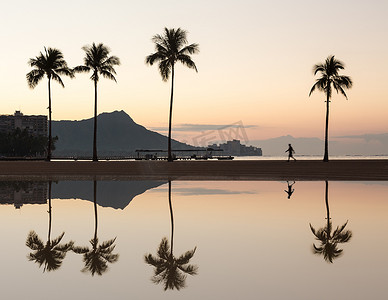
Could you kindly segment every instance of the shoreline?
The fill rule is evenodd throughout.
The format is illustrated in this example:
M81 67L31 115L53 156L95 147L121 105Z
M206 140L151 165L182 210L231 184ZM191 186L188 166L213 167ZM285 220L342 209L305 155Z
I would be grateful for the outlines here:
M282 180L315 181L319 180L342 181L388 181L388 160L382 159L358 159L354 160L332 160L325 163L320 160L301 160L295 161L263 160L259 161L251 160L217 161L175 161L171 163L164 161L101 161L97 162L85 161L0 161L0 180L126 180Z

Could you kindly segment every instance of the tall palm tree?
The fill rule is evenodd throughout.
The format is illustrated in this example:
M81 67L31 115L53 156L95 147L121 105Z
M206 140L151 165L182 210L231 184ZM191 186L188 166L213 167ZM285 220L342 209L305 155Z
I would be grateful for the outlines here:
M192 250L186 252L178 258L174 256L173 251L174 222L171 198L171 181L169 181L169 202L171 222L171 248L166 237L163 238L157 250L157 255L147 254L144 257L146 263L154 267L154 273L152 280L155 284L164 283L164 290L176 288L178 290L185 287L186 274L192 275L196 275L198 270L197 266L188 264L196 251L196 247Z
M94 237L90 240L91 248L74 246L73 251L78 254L83 254L83 259L85 266L81 271L84 272L90 272L93 277L95 273L101 276L108 268L108 263L113 263L117 261L119 256L118 254L112 254L115 247L114 243L115 243L116 238L106 241L100 244L97 236L98 221L96 193L97 191L97 183L98 182L94 181L94 206L95 226Z
M328 200L328 181L325 181L326 188L325 189L325 199L327 215L327 222L326 226L317 230L314 229L310 223L310 229L316 238L320 243L319 247L313 244L313 253L320 255L323 255L324 260L333 264L333 260L341 255L344 249L338 249L338 244L348 242L352 236L352 232L348 230L344 230L348 222L336 228L332 234L332 223L330 217L329 205Z
M199 52L199 44L193 44L187 45L187 32L181 28L173 29L164 28L164 33L161 35L157 34L151 39L155 44L155 51L157 52L151 54L146 57L146 64L152 65L156 62L158 62L159 70L163 81L167 81L171 75L171 94L170 101L169 120L168 143L168 161L172 162L173 160L171 152L171 136L172 114L173 98L174 86L175 64L179 62L188 67L193 69L197 72L197 68L190 56L191 54L195 54Z
M30 59L28 63L33 69L26 76L28 85L31 89L35 88L40 81L46 76L48 80L48 90L49 104L48 108L49 112L49 136L47 150L47 160L50 161L51 157L52 141L51 118L52 111L51 106L51 80L57 81L64 88L64 84L60 76L61 75L65 75L71 78L75 77L74 76L73 71L68 67L66 62L61 51L57 49L48 47L43 54L41 51L39 56Z
M329 105L332 94L333 88L335 89L337 93L339 92L347 98L344 88L348 89L352 87L352 81L350 77L338 74L339 70L344 69L344 63L336 59L333 54L326 59L324 63L316 64L313 68L313 72L315 76L319 72L321 73L321 77L317 79L315 83L312 87L309 93L309 97L315 89L322 91L326 94L326 110L325 133L325 143L324 156L323 161L328 163L328 134L329 112Z
M27 237L26 244L28 247L34 251L27 256L30 261L33 261L39 264L39 267L44 266L43 272L48 271L52 271L57 269L61 266L66 254L72 247L74 243L71 241L65 244L60 244L61 241L64 235L64 232L59 236L51 241L52 210L51 203L51 180L49 183L49 225L48 236L46 244L44 244L35 231L30 231Z
M97 154L97 84L99 80L100 75L104 76L103 77L117 82L115 76L116 72L114 68L115 65L120 65L120 61L118 57L114 56L109 56L110 50L108 47L101 43L100 42L97 46L94 42L91 46L87 45L81 48L85 51L84 65L78 66L74 68L74 72L88 72L92 71L92 74L90 78L94 83L95 94L94 109L94 124L93 147L93 161L98 161Z

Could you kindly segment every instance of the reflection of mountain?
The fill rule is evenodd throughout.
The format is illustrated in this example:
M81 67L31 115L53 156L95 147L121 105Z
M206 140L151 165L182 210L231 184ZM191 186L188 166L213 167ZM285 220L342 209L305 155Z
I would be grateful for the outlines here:
M123 209L130 203L132 199L148 190L159 186L166 183L165 181L99 181L98 185L99 187L97 193L97 204L103 207L111 207L117 209ZM53 198L68 199L72 199L70 198L87 200L93 202L93 182L89 181L61 181L53 186Z

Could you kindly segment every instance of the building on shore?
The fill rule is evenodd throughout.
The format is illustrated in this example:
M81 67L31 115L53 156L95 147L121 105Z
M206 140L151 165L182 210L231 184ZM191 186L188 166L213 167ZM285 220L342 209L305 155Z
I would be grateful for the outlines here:
M19 209L25 204L47 204L47 182L2 182L0 185L0 205L14 205L15 209Z
M24 115L19 111L15 111L14 115L0 115L0 132L4 133L8 133L13 131L18 128L22 130L27 130L29 134L36 136L47 136L48 126L47 116L39 115Z
M216 144L209 145L208 148L211 148L215 150L223 150L223 155L242 156L262 156L262 149L257 147L251 146L242 145L239 140L234 140L223 143L218 145Z

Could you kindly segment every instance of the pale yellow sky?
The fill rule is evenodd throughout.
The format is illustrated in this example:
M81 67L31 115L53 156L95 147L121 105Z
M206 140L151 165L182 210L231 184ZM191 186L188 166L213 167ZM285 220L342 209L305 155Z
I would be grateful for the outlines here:
M199 43L201 52L193 57L199 72L182 67L177 67L173 124L177 127L185 124L226 125L240 121L249 127L247 133L250 141L290 134L297 137L323 137L325 105L323 94L318 92L309 99L308 93L315 80L311 68L332 53L347 65L343 73L352 77L355 86L348 92L349 100L337 95L333 97L330 120L330 135L343 135L387 132L388 92L386 88L385 71L388 67L387 21L388 1L325 1L324 5L320 2L304 0L290 1L162 1L153 0L145 2L111 1L77 1L55 2L38 0L11 2L2 5L0 20L3 59L0 68L0 114L11 114L17 109L26 114L47 114L47 81L42 81L33 91L28 88L24 75L30 70L27 64L29 58L37 56L44 46L61 49L70 67L81 64L83 56L82 45L103 41L121 59L122 65L116 68L118 84L102 79L99 84L99 112L118 110L124 110L138 123L150 128L167 127L170 90L170 83L162 82L156 66L146 66L143 59L155 49L150 39L154 34L161 33L164 27L180 27L187 30L189 42ZM64 78L66 89L53 85L53 119L85 119L93 115L93 86L87 75L81 74L72 80ZM188 141L202 132L175 131L172 137Z

